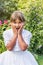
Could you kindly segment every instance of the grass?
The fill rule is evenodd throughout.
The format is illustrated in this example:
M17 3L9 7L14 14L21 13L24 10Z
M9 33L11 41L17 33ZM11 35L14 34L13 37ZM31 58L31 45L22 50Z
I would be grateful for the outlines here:
M39 56L38 57L38 61L39 65L43 65L43 55Z
M43 65L43 55L39 55L35 54L34 55L39 65Z

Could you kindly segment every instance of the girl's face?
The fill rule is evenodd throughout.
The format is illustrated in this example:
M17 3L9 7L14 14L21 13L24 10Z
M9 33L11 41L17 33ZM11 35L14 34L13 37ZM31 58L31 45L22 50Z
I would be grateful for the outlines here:
M24 23L25 22L23 22L18 19L15 20L17 21L13 21L13 23L16 29L19 29L21 26L22 25L23 27Z

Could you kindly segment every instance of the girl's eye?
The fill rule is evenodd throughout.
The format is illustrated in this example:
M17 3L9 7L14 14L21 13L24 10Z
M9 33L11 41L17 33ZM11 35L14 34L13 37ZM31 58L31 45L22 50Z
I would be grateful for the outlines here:
M16 23L15 21L14 23Z
M18 22L21 23L23 22Z

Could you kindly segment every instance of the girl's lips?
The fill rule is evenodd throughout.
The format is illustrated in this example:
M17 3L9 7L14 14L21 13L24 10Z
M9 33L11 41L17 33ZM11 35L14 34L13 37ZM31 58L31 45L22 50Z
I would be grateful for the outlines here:
M15 28L18 30L20 28Z

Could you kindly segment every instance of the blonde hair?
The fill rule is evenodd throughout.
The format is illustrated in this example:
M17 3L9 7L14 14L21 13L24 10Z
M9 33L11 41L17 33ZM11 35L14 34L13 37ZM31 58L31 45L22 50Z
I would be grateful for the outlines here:
M18 19L22 22L26 21L25 20L23 13L19 11L14 11L11 15L10 20L11 22L16 20L17 19Z

